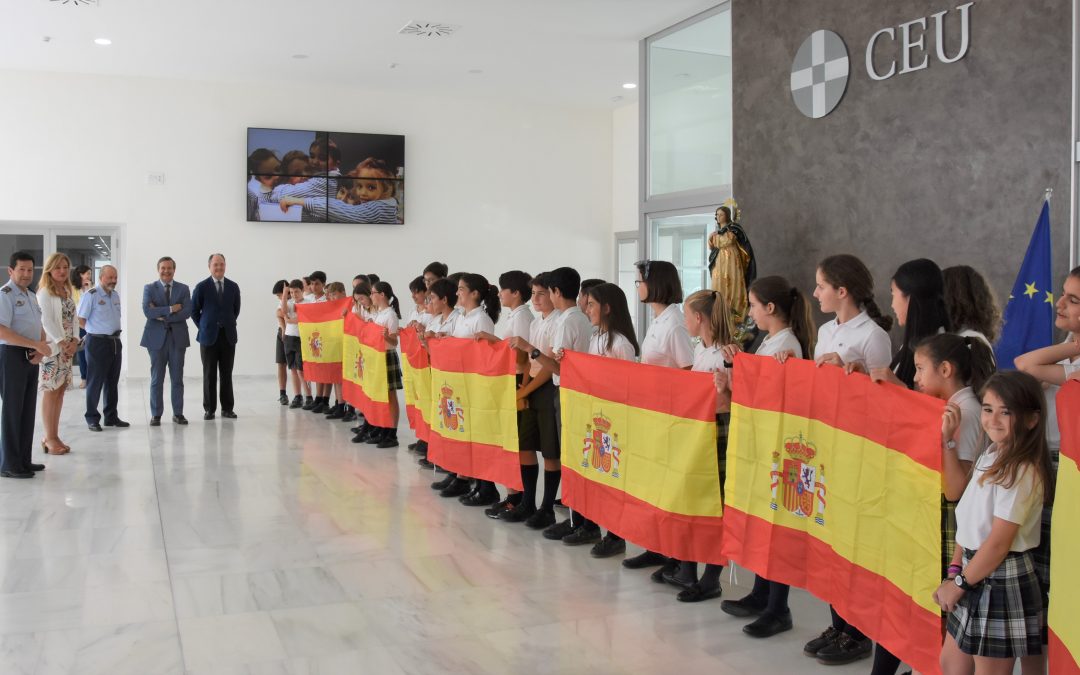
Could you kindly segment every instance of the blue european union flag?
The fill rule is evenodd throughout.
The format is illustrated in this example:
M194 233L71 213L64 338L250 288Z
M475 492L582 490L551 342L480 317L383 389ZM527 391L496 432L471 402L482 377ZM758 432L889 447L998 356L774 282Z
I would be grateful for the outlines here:
M995 348L995 354L998 366L1002 370L1014 368L1013 361L1017 356L1033 350L1051 345L1053 341L1055 310L1052 288L1050 220L1049 215L1049 199L1044 204L1005 309L1002 333Z

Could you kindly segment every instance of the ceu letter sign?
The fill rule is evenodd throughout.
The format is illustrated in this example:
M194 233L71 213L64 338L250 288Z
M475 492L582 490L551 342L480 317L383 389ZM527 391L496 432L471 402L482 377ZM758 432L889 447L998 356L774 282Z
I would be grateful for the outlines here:
M949 11L944 11L876 31L868 40L865 49L865 67L868 77L874 81L881 81L927 68L929 64L927 37L930 32L929 23L933 24L934 53L938 61L944 64L956 63L967 54L970 44L970 10L975 2L968 2L955 8L960 20L960 43L954 55L949 56L945 43L945 18ZM806 116L816 119L825 116L838 105L845 92L849 73L849 62L846 46L838 34L820 29L804 41L796 54L791 71L790 81L793 100L797 108ZM875 67L875 48L889 44L893 45L893 53L887 69Z

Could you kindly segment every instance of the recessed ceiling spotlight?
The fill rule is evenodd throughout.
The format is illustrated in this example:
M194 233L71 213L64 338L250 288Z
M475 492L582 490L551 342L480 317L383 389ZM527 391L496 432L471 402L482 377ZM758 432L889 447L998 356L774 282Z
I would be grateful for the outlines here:
M459 25L436 22L422 21L413 21L403 27L398 32L399 34L420 36L421 37L446 37L452 35L460 27Z
M467 71L467 72L474 75L481 74L484 72L482 69L471 69Z
M676 78L684 79L690 77L690 73L686 72L680 72L675 75Z
M307 59L309 55L305 54L296 54L292 55L293 60L294 59L300 60Z
M629 83L625 83L621 86L625 89L634 89L638 86L637 85L636 83L628 82Z
M619 102L623 100L623 96L619 95L617 95L610 98L611 102L615 103Z
M108 46L112 44L111 40L107 38L95 38L94 43L100 46Z
M388 68L391 69L395 69L400 65L396 62L392 62L388 64Z
M42 41L46 43L47 43L51 42L52 38L51 36L45 35L47 36L43 36Z

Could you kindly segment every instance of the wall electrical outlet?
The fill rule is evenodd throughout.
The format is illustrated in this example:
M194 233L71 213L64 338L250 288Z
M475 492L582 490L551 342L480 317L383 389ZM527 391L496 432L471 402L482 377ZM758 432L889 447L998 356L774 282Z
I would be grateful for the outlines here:
M146 178L146 182L148 185L161 186L165 185L165 173L149 173Z

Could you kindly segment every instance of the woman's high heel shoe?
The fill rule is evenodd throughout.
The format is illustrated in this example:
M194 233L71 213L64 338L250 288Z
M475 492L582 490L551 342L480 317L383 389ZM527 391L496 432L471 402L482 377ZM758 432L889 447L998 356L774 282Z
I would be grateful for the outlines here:
M42 448L45 453L51 455L59 455L66 454L70 450L62 443L56 440L56 443L61 447L57 450L53 450L49 445L49 443L47 440L42 442Z

